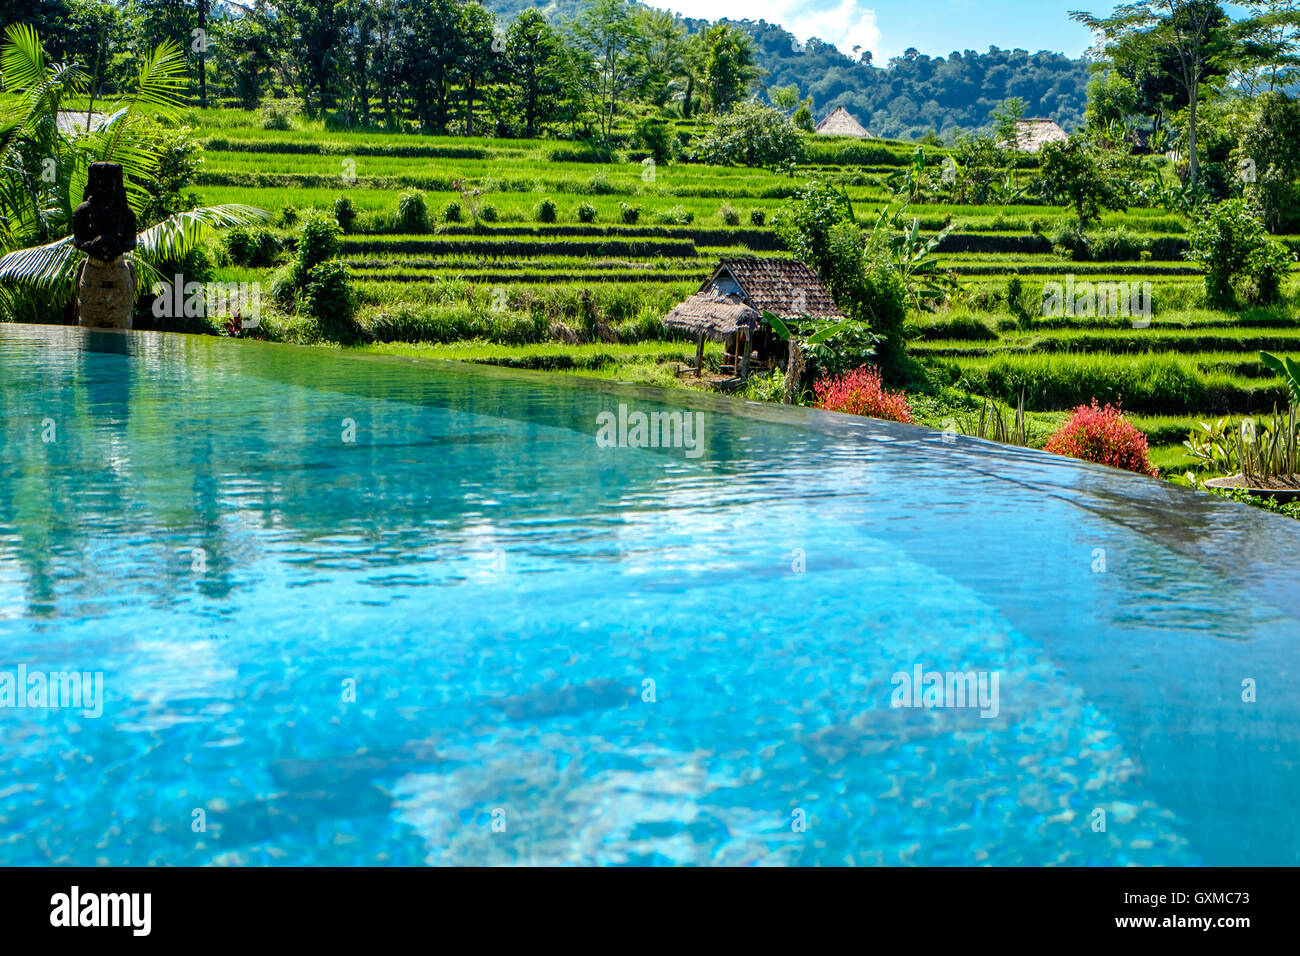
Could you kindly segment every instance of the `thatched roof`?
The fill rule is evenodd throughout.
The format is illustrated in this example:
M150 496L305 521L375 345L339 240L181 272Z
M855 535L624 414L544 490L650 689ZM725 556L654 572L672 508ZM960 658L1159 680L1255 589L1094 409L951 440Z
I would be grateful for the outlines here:
M1030 118L1017 121L1016 143L1013 148L1027 152L1038 152L1045 143L1068 140L1068 135L1055 121L1045 118Z
M816 125L815 130L816 134L827 135L851 136L859 138L875 138L841 105L836 108Z
M759 312L767 309L784 319L797 319L807 316L812 318L841 320L845 317L821 283L815 271L799 260L751 256L720 259L720 265L702 287L702 291L719 286L730 293L727 280L733 280L743 301Z
M761 314L745 303L740 296L722 294L711 291L702 291L692 295L669 312L664 320L665 326L687 330L696 335L702 334L717 341L724 341L740 329L757 329L761 321Z

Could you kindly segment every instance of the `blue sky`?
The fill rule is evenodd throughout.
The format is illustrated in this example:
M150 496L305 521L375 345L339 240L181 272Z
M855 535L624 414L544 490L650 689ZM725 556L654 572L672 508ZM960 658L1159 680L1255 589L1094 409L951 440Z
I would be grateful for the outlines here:
M968 48L983 52L992 44L1004 49L1051 50L1078 57L1091 43L1090 32L1067 18L1071 9L1083 9L1098 13L1110 13L1115 3L1084 0L672 0L666 3L649 0L652 4L667 7L683 15L698 18L762 19L780 24L804 41L814 35L850 54L855 44L871 50L879 66L911 46L933 57Z

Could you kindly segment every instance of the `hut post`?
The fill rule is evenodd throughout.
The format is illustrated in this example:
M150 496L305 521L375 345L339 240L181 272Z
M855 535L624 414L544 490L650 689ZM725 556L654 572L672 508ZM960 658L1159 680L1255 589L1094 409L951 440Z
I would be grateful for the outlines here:
M695 366L695 373L698 378L702 373L702 363L705 340L705 333L702 329L699 333L697 347Z
M749 335L747 331L743 331L738 334L738 346L743 349L739 374L740 377L743 381L748 379L751 351L751 344L749 340Z

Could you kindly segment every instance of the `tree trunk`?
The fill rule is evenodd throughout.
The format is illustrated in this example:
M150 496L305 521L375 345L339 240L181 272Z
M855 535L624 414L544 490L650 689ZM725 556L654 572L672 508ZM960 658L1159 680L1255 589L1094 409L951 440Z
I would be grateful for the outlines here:
M1190 163L1189 181L1192 189L1197 187L1199 175L1199 164L1196 145L1196 125L1199 90L1199 83L1194 79L1190 86L1188 124L1188 143Z
M798 390L804 367L804 358L801 345L793 335L788 341L789 349L783 391L783 404L795 404L798 396Z

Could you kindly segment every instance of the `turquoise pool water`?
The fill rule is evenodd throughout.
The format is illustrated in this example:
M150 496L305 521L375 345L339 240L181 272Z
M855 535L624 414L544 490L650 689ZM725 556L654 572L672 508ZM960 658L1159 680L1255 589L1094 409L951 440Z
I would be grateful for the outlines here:
M683 396L447 365L212 339L0 325L0 683L5 674L102 673L101 716L70 706L0 708L0 864L410 864L433 863L830 864L1292 864L1300 862L1300 693L1300 524L1141 477L905 426ZM917 669L998 677L996 707L894 707L896 675ZM637 412L690 411L694 448L603 447L620 407L631 425Z

